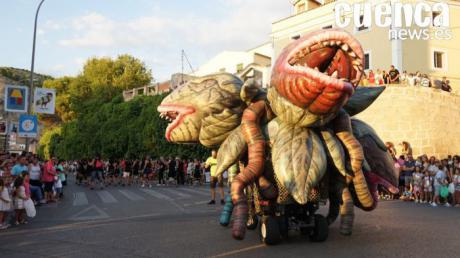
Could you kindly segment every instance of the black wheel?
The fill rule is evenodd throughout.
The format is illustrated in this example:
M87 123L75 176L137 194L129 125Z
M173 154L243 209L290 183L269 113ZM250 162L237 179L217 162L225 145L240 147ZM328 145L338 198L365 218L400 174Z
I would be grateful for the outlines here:
M252 217L250 216L248 220L246 225L248 230L255 230L257 228L258 222L258 217L259 216L255 215Z
M313 230L311 230L310 236L310 240L316 242L322 242L326 240L328 236L328 224L327 219L323 216L319 214L315 214L314 216L315 220L315 224Z
M278 218L279 223L280 233L282 238L288 238L288 234L289 228L288 218L284 215L283 215Z
M272 216L263 216L260 225L260 233L261 241L266 244L269 245L274 245L280 242L281 238L280 230L279 225L277 218L276 218Z

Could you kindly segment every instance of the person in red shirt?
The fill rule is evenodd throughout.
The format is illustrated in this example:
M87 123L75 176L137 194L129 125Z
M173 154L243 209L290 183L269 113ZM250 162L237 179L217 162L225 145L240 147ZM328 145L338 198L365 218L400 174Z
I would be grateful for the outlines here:
M104 167L104 165L99 156L97 156L93 161L92 159L91 165L93 169L91 176L91 183L90 188L91 190L94 189L95 183L96 179L101 186L101 189L103 189L103 180L102 176Z
M42 182L43 182L45 186L44 188L45 196L45 200L48 202L53 202L55 201L53 195L53 187L56 174L57 175L55 167L56 163L57 165L57 161L56 157L52 157L52 159L46 162L44 166L44 170L42 178Z
M375 75L373 71L371 70L370 70L368 75L368 79L369 85L374 85L375 83Z

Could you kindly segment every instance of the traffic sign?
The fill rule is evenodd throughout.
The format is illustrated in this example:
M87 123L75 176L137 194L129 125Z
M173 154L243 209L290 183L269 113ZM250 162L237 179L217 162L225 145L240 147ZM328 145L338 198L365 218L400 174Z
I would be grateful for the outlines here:
M38 132L38 119L36 115L20 115L19 120L19 130L18 135L21 137L36 137Z

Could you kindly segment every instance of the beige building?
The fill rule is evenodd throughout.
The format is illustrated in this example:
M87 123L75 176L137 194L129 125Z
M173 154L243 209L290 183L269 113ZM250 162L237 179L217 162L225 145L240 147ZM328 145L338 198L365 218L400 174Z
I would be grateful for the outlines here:
M416 3L425 2L431 5L441 2L447 3L449 7L450 21L449 28L452 38L448 40L431 39L427 40L395 39L391 39L389 33L390 27L376 27L374 17L375 5L379 3L390 3L395 1L384 0L380 1L364 1L360 0L338 1L293 0L294 11L293 15L273 23L271 36L274 50L274 60L278 56L284 47L301 36L311 31L337 27L335 19L335 8L337 3L344 2L351 4L356 3L371 3L372 13L372 24L368 27L355 27L353 21L344 29L353 34L361 43L365 53L366 65L366 70L372 69L388 70L393 63L401 72L405 70L409 73L419 71L427 74L433 79L439 79L443 76L447 76L454 90L460 91L460 1L413 1L403 0L397 2L406 3ZM342 12L341 19L353 18L353 12ZM430 25L427 29L431 36L440 28ZM430 13L425 12L423 17L436 17L440 13L435 11ZM362 9L359 15L360 20L364 19ZM407 29L421 29L413 25Z
M273 52L272 43L265 43L261 45L246 51L224 51L218 54L201 66L200 66L198 70L193 73L194 76L202 76L214 73L222 72L226 72L238 75L241 79L245 80L249 78L254 78L261 86L266 87L270 81L271 63L271 57Z

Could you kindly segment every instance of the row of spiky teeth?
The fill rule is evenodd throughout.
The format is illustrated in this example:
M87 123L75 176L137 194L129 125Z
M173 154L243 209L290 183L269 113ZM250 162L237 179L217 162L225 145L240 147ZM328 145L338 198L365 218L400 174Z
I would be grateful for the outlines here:
M322 48L331 46L332 47L336 46L341 48L346 54L352 58L352 64L354 69L358 72L362 72L363 70L362 62L353 51L349 45L340 41L337 41L332 40L328 41L323 41L307 47L296 53L296 55L290 58L288 62L290 63L288 64L294 65L299 59L313 51L315 51ZM314 70L319 70L316 66ZM331 75L332 77L336 78L338 77L335 77Z
M165 119L171 122L175 119L170 118L167 114L168 113L160 113L159 116L160 118Z

